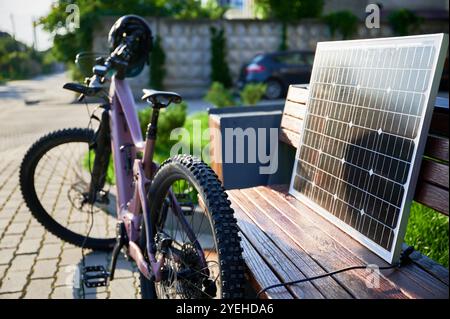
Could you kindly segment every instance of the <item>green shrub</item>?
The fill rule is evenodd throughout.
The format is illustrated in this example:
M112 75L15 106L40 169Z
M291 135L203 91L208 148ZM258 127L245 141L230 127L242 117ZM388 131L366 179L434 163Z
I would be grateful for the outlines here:
M224 28L219 30L214 27L210 27L211 41L211 82L217 82L222 83L226 88L231 87L232 81L228 65L226 58L226 41L224 32Z
M413 202L408 223L407 230L405 237L405 241L407 244L412 246L417 250L439 263L448 268L449 262L449 218L427 207L415 202Z
M336 32L340 33L342 35L343 39L347 39L353 36L357 32L358 22L358 18L352 12L343 10L345 11L339 11L331 13L323 17L324 22L327 24L329 29L332 36L335 36Z
M184 102L180 104L174 104L161 111L158 122L158 132L155 153L155 161L160 162L169 157L171 147L177 142L175 141L170 141L170 133L176 128L183 127L186 119L187 109L187 104ZM147 108L138 112L138 117L144 138L146 133L151 116L152 109Z
M394 11L389 14L388 19L389 23L393 30L395 34L401 36L405 36L415 31L419 27L421 22L422 22L422 18L418 17L415 13L407 9L400 9L395 11Z
M284 21L282 21L280 38L279 51L287 51L288 49L288 36L287 32L288 26L286 22Z
M262 83L250 83L252 84L247 84L240 93L241 100L244 105L255 105L261 100L265 93L267 88L267 85Z
M236 104L233 98L231 91L225 88L225 87L222 83L218 82L213 82L204 99L209 102L215 106L219 108L230 106L232 106Z
M201 154L203 149L210 141L209 136L203 136L203 132L209 127L209 118L207 112L197 112L187 117L184 127L188 131L191 138L190 141L190 146L191 154ZM197 121L200 123L202 134L200 143L194 143L193 136L194 138L194 122ZM202 158L203 162L209 163L209 157L207 158Z
M166 57L163 49L161 43L161 39L159 35L157 35L154 42L152 51L150 55L150 87L158 90L162 90L164 86L163 87L164 79L166 74L165 65L165 61Z

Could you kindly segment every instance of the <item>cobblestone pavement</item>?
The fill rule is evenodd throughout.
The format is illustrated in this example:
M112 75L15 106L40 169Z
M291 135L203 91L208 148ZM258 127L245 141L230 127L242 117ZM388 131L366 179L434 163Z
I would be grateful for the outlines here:
M15 298L82 298L77 273L80 268L82 257L80 249L61 240L45 230L33 217L24 203L19 187L18 173L20 163L28 147L39 137L56 129L68 127L86 127L88 119L85 107L79 104L70 104L73 96L61 89L62 85L67 80L64 73L36 80L12 82L6 86L0 86L0 299ZM118 262L115 278L108 287L93 289L85 289L85 298L136 298L139 294L139 286L138 273L131 263L122 258ZM107 265L110 257L108 253L86 251L86 265ZM56 202L50 202L52 196L48 196L48 204L56 207Z

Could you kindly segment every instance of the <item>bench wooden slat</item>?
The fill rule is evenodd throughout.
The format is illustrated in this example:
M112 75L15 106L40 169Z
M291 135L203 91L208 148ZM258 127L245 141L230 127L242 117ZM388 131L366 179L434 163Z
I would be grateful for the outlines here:
M267 197L272 196L269 194L274 194L276 198L270 198L271 202L278 204L287 213L291 214L292 221L312 234L314 228L307 226L310 223L333 239L347 250L347 254L361 258L363 263L370 264L376 264L382 266L388 264L378 256L363 246L357 241L313 211L289 194L287 185L275 185L273 186L263 186L255 188L258 192ZM387 279L410 298L448 298L449 293L448 288L448 284L444 284L443 282L413 263L400 269L382 271L383 277ZM312 251L324 251L324 245L319 238L315 237L310 243ZM339 267L339 265L334 263L337 259L330 256L324 256L325 260L330 262L331 268ZM305 220L309 220L309 223L305 225ZM298 238L298 232L294 235ZM307 251L311 254L311 250Z
M297 103L290 101L286 101L284 108L283 115L287 115L300 119L304 119L306 112L306 105L304 104Z
M293 102L305 104L308 98L309 93L308 89L299 87L295 85L291 85L289 88L286 99Z
M419 179L414 198L414 200L432 208L448 216L449 214L449 190L442 188Z
M273 242L280 250L284 256L281 261L283 264L279 266L285 267L285 260L290 260L302 274L297 278L311 277L324 272L324 270L303 250L295 242L268 219L264 217L264 215L259 208L247 198L242 196L241 191L230 191L230 197L232 201L241 207L245 207L245 212L248 216L237 215L238 221L238 225L249 222L253 223L259 227L265 234L276 234L276 236L269 236L269 241ZM322 279L310 282L325 298L329 298L348 299L352 297L337 281L330 277L327 277ZM311 289L311 286L306 286L305 289ZM241 230L245 233L244 229Z
M243 257L245 261L250 278L250 282L257 292L263 288L272 285L281 283L280 281L273 272L267 264L261 257L257 251L245 237L243 237L241 242L243 250ZM286 288L282 287L278 287L268 291L260 297L262 298L275 299L293 299L293 297Z
M437 263L428 257L419 252L415 251L410 255L410 259L423 270L432 275L437 279L448 286L449 284L449 273L448 269L441 265ZM403 249L406 249L409 245L403 244Z
M290 131L286 129L282 129L281 128L279 137L280 141L289 145L299 145L300 141L300 137L297 133Z
M303 120L290 116L285 114L285 115L282 116L281 124L281 128L284 128L289 130L293 132L296 132L290 128L301 127Z
M260 190L260 187L241 190L244 196L253 202L258 204L265 216L282 229L320 265L326 271L331 271L352 265L365 264L358 256L350 253L346 248L322 231L320 226L313 223L285 201L269 197L269 194L260 195L255 190ZM350 271L333 276L356 298L408 298L405 294L383 277L380 278L380 288L367 289L366 283L370 278L368 273L363 271Z
M427 143L425 148L424 155L428 156L429 157L448 162L449 160L449 140L448 138L438 137L440 136L429 135L427 139Z
M238 219L238 224L241 231L254 248L259 252L262 257L271 268L274 273L284 282L305 278L304 274L296 267L292 261L288 259L270 239L267 234L260 229L251 219L249 216L249 210L253 209L245 200L239 199L239 194L233 193L229 193L230 197L235 199L232 206ZM286 287L296 298L305 299L322 299L325 297L311 283L308 282L298 285Z
M431 184L434 184L440 187L448 189L449 187L449 166L444 164L435 162L427 159L423 159L421 167L420 175L420 179Z
M437 111L433 112L432 118L430 126L430 133L440 135L447 137L449 137L449 117L448 108L447 110Z

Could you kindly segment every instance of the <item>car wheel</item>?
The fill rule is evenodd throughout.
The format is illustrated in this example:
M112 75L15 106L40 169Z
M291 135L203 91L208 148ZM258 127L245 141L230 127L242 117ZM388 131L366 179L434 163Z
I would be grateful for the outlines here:
M277 80L273 79L269 79L266 83L267 86L265 95L267 99L273 100L274 99L278 99L282 97L283 91L283 87L281 83Z

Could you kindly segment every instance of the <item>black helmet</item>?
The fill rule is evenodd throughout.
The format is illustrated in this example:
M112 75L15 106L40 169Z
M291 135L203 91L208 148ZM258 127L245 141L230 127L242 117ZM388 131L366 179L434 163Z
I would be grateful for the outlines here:
M133 40L133 42L129 49L130 51L130 57L125 74L126 77L133 77L139 74L142 70L144 66L148 61L149 54L152 49L153 42L151 29L150 28L144 19L136 15L124 15L115 22L110 31L108 36L108 40L110 52L112 52L127 38L131 36Z

